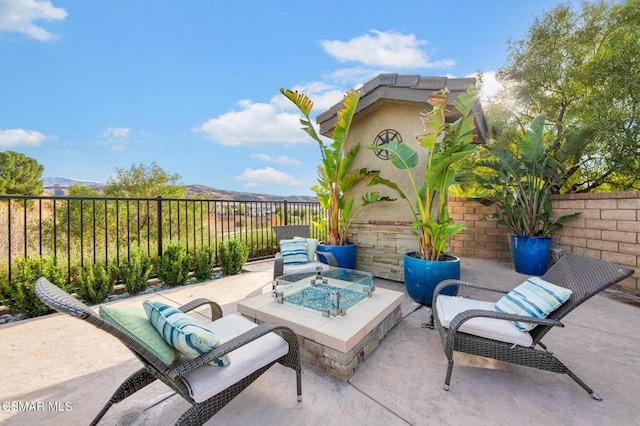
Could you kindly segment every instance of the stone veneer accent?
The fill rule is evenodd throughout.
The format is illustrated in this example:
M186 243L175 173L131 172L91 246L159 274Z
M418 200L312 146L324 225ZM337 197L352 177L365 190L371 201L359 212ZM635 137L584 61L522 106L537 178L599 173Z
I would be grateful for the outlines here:
M386 334L402 319L401 307L399 304L394 311L390 314L349 351L345 353L321 344L313 340L298 334L298 340L300 344L301 361L312 364L337 377L342 379L347 380L353 376L357 369L369 356L377 347Z
M566 194L552 196L554 215L559 216L575 212L582 212L578 218L565 224L563 229L557 232L553 238L554 245L568 252L579 253L628 266L635 270L635 274L613 287L635 295L640 295L640 192L620 192L616 193ZM403 282L403 257L406 252L417 250L417 243L408 222L355 220L352 225L349 239L359 245L357 256L356 269L367 271L379 277ZM458 256L493 259L511 262L509 233L505 226L500 226L494 221L480 221L484 215L496 211L491 207L485 207L476 202L461 198L451 198L449 204L451 217L455 222L464 224L467 228L450 240L450 252ZM365 210L361 216L366 216Z

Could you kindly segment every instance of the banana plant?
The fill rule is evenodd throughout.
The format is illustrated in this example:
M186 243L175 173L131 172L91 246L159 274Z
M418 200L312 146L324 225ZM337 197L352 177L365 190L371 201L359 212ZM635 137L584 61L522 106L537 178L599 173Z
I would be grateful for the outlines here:
M579 154L587 142L586 132L582 132L579 137L558 138L546 147L544 141L544 130L545 116L541 114L534 119L521 137L517 140L515 153L488 149L495 159L479 162L477 166L490 168L494 172L487 176L477 175L478 180L482 187L490 191L492 197L475 197L474 199L486 206L496 206L499 211L485 216L484 219L497 219L498 223L507 226L513 235L549 237L557 230L561 228L563 223L574 218L581 213L575 213L552 218L552 205L549 195L552 188L559 188L566 181L570 169L565 165L568 159Z
M321 155L321 162L318 166L318 184L310 188L315 192L322 207L328 211L328 219L312 223L322 232L326 232L327 237L325 243L329 245L346 245L348 230L353 220L364 207L370 204L385 201L393 201L388 197L383 197L377 192L363 194L360 206L354 210L354 199L348 197L348 192L359 182L377 175L379 171L371 171L366 168L350 170L361 145L356 144L347 150L345 145L356 108L360 98L360 92L353 90L347 91L342 101L341 108L338 113L338 120L334 127L330 144L326 145L318 135L309 118L314 104L307 96L299 92L281 88L280 92L298 108L304 117L300 119L303 130L318 144Z
M425 150L426 161L420 158L418 151L409 145L393 141L384 146L392 163L397 169L406 171L410 184L410 193L415 200L415 204L397 183L384 178L378 174L372 176L367 185L384 185L394 190L400 198L406 201L414 219L412 227L418 239L418 251L422 259L431 260L441 260L449 238L464 229L463 225L453 223L448 215L447 194L450 187L467 179L456 167L456 163L473 152L477 148L473 143L473 132L475 128L473 108L477 100L479 91L472 86L453 103L461 117L453 123L446 123L445 112L448 101L448 92L435 92L428 99L433 108L423 116L425 133L418 137L419 146ZM423 176L419 176L418 165L427 165ZM373 150L381 148L372 144L367 147Z

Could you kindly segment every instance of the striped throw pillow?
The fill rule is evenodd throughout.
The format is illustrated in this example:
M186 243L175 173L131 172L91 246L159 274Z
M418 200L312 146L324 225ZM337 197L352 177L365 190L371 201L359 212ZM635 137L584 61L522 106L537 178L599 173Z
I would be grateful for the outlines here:
M294 239L305 239L307 244L307 247L308 261L311 262L315 260L317 247L319 243L319 239L310 238L298 237L294 237Z
M290 240L280 240L280 250L283 260L283 264L287 265L304 264L308 263L307 239L292 239Z
M498 312L514 314L540 318L546 318L553 311L559 307L574 293L570 290L550 283L538 277L531 277L515 288L499 300L495 305L495 310ZM515 321L514 323L519 330L526 332L534 328L538 324L528 323L524 323Z
M194 318L169 305L157 301L145 300L143 303L144 309L151 323L162 336L166 342L184 355L189 358L195 358L217 347L220 343L216 335ZM226 366L231 363L227 354L222 357L217 358L210 362L211 365Z

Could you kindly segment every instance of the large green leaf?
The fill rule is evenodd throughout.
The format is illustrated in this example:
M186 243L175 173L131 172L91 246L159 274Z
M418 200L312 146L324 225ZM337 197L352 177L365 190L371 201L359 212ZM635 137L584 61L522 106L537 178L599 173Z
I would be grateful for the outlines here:
M344 203L344 206L342 206L341 213L341 218L343 222L348 222L351 215L352 207L353 209L354 199L350 199Z
M545 156L544 135L544 128L545 116L541 114L534 118L529 128L525 132L525 136L520 140L519 149L520 155L523 163L532 171L536 170L543 160Z
M356 156L359 151L360 145L356 144L345 154L340 167L340 180L344 179L345 175L350 172L349 171ZM343 188L343 191L345 192L349 189ZM367 169L362 169L365 170Z
M306 119L300 119L300 122L303 126L303 130L312 138L322 145L322 141L317 134L315 129L310 120L309 116L313 107L313 102L305 95L299 92L281 88L280 92L298 107Z
M346 140L347 135L360 98L360 93L355 90L349 90L346 94L342 102L342 107L338 113L338 121L334 127L334 131L332 136L335 143L343 146Z
M480 92L480 88L476 86L470 86L465 92L460 94L454 102L454 106L459 113L460 113L462 117L471 117L473 116L472 112L473 108L477 101Z
M390 141L388 144L384 145L384 149L388 154L390 160L395 167L401 170L407 170L412 169L417 166L419 159L418 152L406 144L395 141ZM367 147L373 149L380 149L380 147L372 144Z
M424 116L423 121L425 133L419 136L418 138L420 146L426 148L430 151L434 151L442 134L447 132L447 126L444 109L446 109L448 96L448 92L444 92L440 93L431 94L435 98L443 102L432 106L432 110Z
M366 168L362 168L360 169L354 170L344 175L341 181L341 192L345 193L349 191L352 187L361 181L369 176L372 176L377 171L370 171Z
M379 176L379 174L375 174L367 184L369 186L382 185L392 189L397 192L401 199L409 200L407 197L398 185L394 182Z
M362 195L361 202L362 207L366 206L367 205L372 204L383 201L394 201L397 199L386 196L381 196L381 194L377 192L373 192L371 193L367 193Z
M445 192L450 186L456 183L456 171L451 167L457 162L463 159L477 148L473 145L458 147L448 147L442 150L438 153L437 157L432 160L432 165L427 171L425 175L424 185L428 187L432 187Z

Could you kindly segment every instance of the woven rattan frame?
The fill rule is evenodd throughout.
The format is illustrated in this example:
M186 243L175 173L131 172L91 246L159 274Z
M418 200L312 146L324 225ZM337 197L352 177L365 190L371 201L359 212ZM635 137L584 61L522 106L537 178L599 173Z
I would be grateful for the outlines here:
M112 405L121 401L158 379L177 392L192 405L177 421L176 425L202 425L276 362L292 369L296 372L298 401L301 401L301 365L298 338L290 328L270 323L264 323L222 344L215 349L199 357L179 364L167 365L160 360L132 335L97 316L85 305L44 278L39 278L34 289L39 299L52 308L84 320L116 337L135 354L144 367L129 376L119 387L91 423L96 426ZM275 332L287 341L290 349L286 355L254 372L228 388L203 402L197 403L190 397L188 389L181 378L185 374L270 332ZM204 305L210 305L213 322L222 316L222 310L217 303L204 299L198 299L178 308L185 313Z
M500 293L508 292L458 280L446 280L439 284L434 291L430 326L436 325L448 363L444 389L448 391L453 367L453 355L454 351L472 354L544 370L568 375L595 399L602 399L553 354L549 352L541 340L553 327L564 327L560 320L571 311L590 298L616 283L633 274L633 270L610 262L572 253L565 255L543 275L542 279L573 291L573 295L559 308L551 313L547 319L541 319L483 310L468 310L457 315L446 328L441 324L438 317L436 299L441 291L448 286L456 285ZM457 331L463 323L475 317L483 317L540 324L530 331L533 340L531 348L489 339Z
M309 225L284 225L282 226L274 226L273 229L276 235L276 238L278 243L282 240L291 239L295 237L309 238L310 234L310 230ZM283 275L284 275L284 265L282 255L278 252L275 257L274 262L274 272L273 277L274 279ZM338 266L336 258L330 253L326 253L317 253L317 256L323 256L329 266Z

